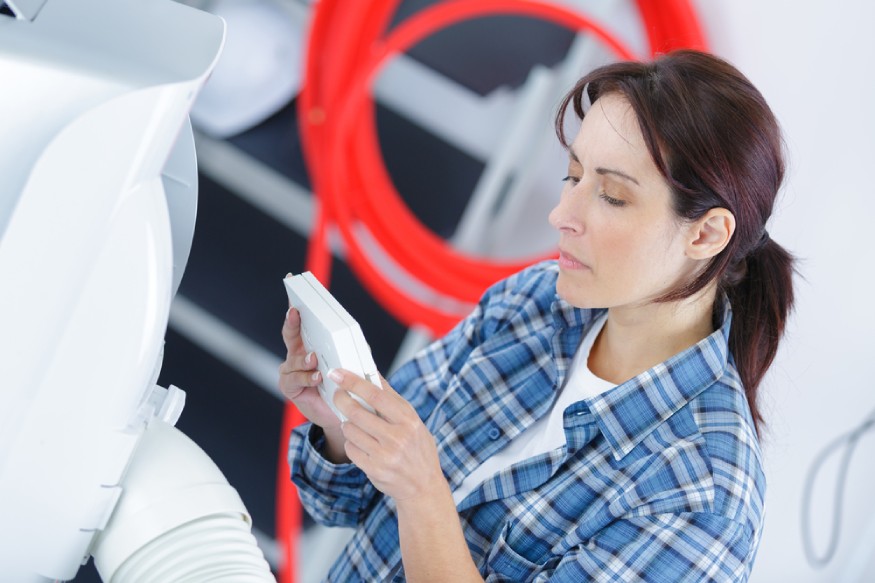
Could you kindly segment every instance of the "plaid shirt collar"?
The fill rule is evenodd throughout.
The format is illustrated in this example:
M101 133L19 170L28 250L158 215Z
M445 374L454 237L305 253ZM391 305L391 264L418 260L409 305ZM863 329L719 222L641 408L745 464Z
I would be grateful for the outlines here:
M725 294L721 299L722 322L719 328L696 344L629 380L613 389L584 402L592 414L610 446L615 459L620 461L654 430L723 375L727 367L729 356L729 335L733 311ZM551 306L555 326L559 336L560 354L558 365L560 377L564 378L578 344L590 324L606 311L605 309L580 309L569 304L557 296Z

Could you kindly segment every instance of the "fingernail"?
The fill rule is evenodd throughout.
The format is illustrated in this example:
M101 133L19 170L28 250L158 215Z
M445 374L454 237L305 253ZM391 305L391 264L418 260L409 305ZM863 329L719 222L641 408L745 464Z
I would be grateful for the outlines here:
M333 382L339 383L343 381L343 374L337 369L332 369L328 372L328 376Z
M306 355L305 360L305 365L310 365L312 362L314 352L310 352Z
M319 381L320 374L317 370L317 372L315 372L311 375L311 379L314 381Z
M293 274L290 272L288 273L287 273L285 277L288 278L288 277L292 277Z
M291 308L291 306L287 311L286 315L286 319L288 320L290 316Z

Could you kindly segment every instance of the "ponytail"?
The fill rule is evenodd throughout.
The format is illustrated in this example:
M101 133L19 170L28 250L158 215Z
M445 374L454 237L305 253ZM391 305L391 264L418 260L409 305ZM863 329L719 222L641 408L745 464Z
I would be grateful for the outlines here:
M745 390L755 427L758 435L763 418L757 404L757 392L762 379L775 357L794 298L792 282L793 270L793 256L764 233L764 239L741 263L746 264L746 274L739 277L737 282L729 282L725 277L723 286L733 310L733 319L730 332L729 345Z

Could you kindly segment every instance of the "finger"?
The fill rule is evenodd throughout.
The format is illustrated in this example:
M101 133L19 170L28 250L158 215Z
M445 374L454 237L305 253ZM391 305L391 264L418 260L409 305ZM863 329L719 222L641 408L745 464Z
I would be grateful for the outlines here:
M352 463L367 475L373 470L372 466L370 456L353 443L348 440L344 442L344 451L346 455Z
M279 380L280 388L284 390L287 389L293 392L302 387L318 387L322 381L321 374L319 371L301 371L297 370L289 371L285 371L282 364L280 367L280 376Z
M279 366L280 374L288 374L301 371L314 371L318 366L318 361L315 352L308 352L304 354L298 353L287 356L286 360Z
M348 420L341 425L341 430L346 440L351 442L369 456L374 456L379 452L380 444L373 436L359 426L352 420Z
M395 411L396 421L404 420L407 421L421 422L419 415L415 408L401 395L394 389L381 373L379 376L382 387L378 392L380 398L392 403Z
M380 381L382 386L382 390L386 391L387 393L397 395L398 397L403 399L394 389L385 378L383 375L378 373Z
M342 389L335 391L333 399L334 403L338 410L347 418L348 422L353 424L372 437L377 441L382 443L388 437L390 430L390 424L377 413L373 412L354 399L348 391Z
M301 335L301 321L300 314L296 308L290 307L286 314L282 330L282 334L283 340L287 349L287 354L290 355L304 353L305 349Z
M327 374L335 372L340 381L335 380L339 386L361 398L377 412L380 417L392 423L398 423L412 416L418 419L418 415L409 403L402 397L381 377L382 389L370 382L348 371L341 369L334 369Z
M281 393L287 398L293 401L297 401L306 393L311 393L315 392L322 399L318 392L318 385L314 386L310 384L301 384L310 382L303 378L290 376L292 377L281 377L278 386Z
M294 275L290 272L288 272L284 278L285 279L287 279L293 276ZM290 309L292 306L291 297L288 298L289 305Z
M329 371L328 376L332 380L342 389L358 396L380 415L383 417L385 404L380 401L379 395L382 391L372 383L349 371L337 368Z

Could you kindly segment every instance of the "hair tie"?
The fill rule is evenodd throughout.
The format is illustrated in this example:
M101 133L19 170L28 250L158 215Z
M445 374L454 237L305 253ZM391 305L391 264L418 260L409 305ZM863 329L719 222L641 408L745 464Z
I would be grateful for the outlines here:
M770 239L768 232L764 229L761 236L759 240L753 248L750 253L751 254L756 253L762 249L766 245Z

